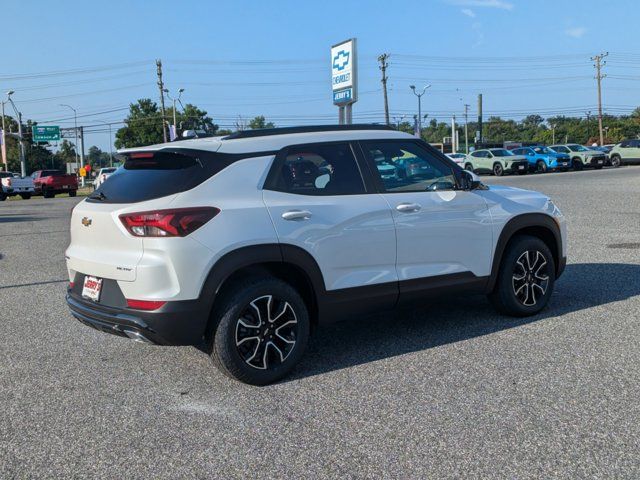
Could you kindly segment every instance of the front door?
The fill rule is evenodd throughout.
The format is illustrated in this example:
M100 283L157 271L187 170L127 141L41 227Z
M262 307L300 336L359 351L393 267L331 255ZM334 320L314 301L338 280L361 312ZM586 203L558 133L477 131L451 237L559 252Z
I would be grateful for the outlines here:
M392 177L378 175L379 185L383 196L391 208L396 226L397 244L397 259L396 264L401 294L434 282L481 279L490 275L493 238L491 218L485 200L475 192L458 189L452 166L420 142L408 140L381 140L361 142L362 149L371 166L382 163L398 165L399 175ZM411 174L401 171L404 164L421 165L413 168Z

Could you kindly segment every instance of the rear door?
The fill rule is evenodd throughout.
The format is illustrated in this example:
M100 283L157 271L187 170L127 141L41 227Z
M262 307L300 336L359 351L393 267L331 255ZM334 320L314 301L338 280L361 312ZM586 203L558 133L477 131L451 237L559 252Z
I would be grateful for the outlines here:
M409 296L435 280L460 278L466 280L489 276L492 247L492 221L484 198L473 191L457 190L457 182L452 167L419 142L408 140L381 140L361 142L362 149L372 165L373 159L382 155L391 164L411 154L430 166L430 172L423 171L418 175L395 180L378 177L378 184L383 196L391 207L396 227L397 243L397 259L396 266L399 279L401 298Z
M322 273L326 290L330 292L343 292L356 287L380 287L384 298L378 298L380 307L392 306L397 298L397 277L395 268L396 242L394 223L389 206L380 194L372 192L367 186L371 179L371 173L364 170L368 177L363 177L363 170L354 152L353 145L347 142L333 142L292 146L285 149L277 155L265 185L263 196L281 244L291 245L304 250L314 258ZM385 176L396 177L391 171L384 170Z

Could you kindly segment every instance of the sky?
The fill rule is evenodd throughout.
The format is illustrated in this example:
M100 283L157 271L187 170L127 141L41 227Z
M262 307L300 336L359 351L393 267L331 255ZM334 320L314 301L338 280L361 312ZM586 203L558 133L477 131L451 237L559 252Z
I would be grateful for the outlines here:
M389 53L389 103L392 120L409 120L417 110L417 100L408 85L431 86L423 98L422 113L442 121L463 117L464 104L469 104L469 118L477 116L477 93L483 93L485 118L493 114L516 119L528 114L584 116L598 112L592 55L609 52L604 68L603 97L605 111L614 114L628 113L640 103L640 42L637 36L640 7L636 0L435 0L407 2L373 0L369 1L236 0L232 2L120 1L44 1L12 2L2 0L0 27L5 45L0 56L0 92L14 90L13 100L24 116L44 125L73 126L73 112L60 104L72 105L78 112L78 124L86 127L86 150L93 143L108 151L110 142L108 123L115 134L130 105L139 98L159 100L154 59L162 59L165 85L172 93L184 87L182 100L204 109L224 129L261 114L279 126L337 122L337 108L331 103L330 46L351 37L357 37L360 97L353 110L355 122L384 122L383 100L377 56Z

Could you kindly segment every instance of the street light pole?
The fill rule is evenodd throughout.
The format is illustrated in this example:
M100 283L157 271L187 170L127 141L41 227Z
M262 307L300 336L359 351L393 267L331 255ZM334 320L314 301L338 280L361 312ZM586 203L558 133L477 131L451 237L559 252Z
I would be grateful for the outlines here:
M75 154L75 166L77 170L78 168L78 136L77 117L77 113L76 109L69 105L65 104L60 104L60 106L70 108L74 113L74 122L75 142L75 146L74 150Z
M176 102L180 102L181 106L182 105L180 100L181 96L184 91L184 88L180 88L178 91L178 95L179 94L177 98L172 98L169 94L169 90L164 88L164 92L167 96L173 103L173 123L174 133L177 139L177 123L176 106Z
M418 116L417 129L416 136L421 139L421 127L422 123L421 104L421 97L425 94L426 90L431 86L430 84L425 86L420 94L417 93L415 85L410 85L410 88L414 94L418 97Z

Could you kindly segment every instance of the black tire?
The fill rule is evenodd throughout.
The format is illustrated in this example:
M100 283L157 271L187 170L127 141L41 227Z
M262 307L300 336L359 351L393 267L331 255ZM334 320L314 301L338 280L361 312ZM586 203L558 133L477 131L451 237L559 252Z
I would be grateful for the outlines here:
M572 159L572 167L574 171L582 171L584 167L582 162L579 158L576 158Z
M613 155L610 159L610 163L612 167L616 168L621 166L622 163L621 158L619 155Z
M43 197L46 198L54 198L55 195L53 191L49 190L43 190Z
M503 176L504 172L504 169L501 163L495 163L493 166L493 174L496 176Z
M549 247L539 238L526 235L517 235L509 243L504 252L498 272L498 277L494 289L489 295L489 299L498 312L510 316L523 317L533 315L541 311L547 304L552 294L555 282L555 263Z
M5 201L7 197L7 196L4 192L0 191L0 201Z
M541 160L539 160L536 164L536 172L539 173L546 173L547 171L547 166L545 162Z
M20 195L23 200L27 200L31 198L31 194L29 193L21 193Z
M301 296L291 285L273 277L252 277L237 282L228 288L214 308L213 319L217 324L212 343L212 358L215 365L227 376L251 385L264 385L272 383L286 376L302 358L307 345L310 329L310 322L307 308ZM263 319L264 314L270 318L269 312L281 312L280 316L275 313L273 322Z
M472 164L468 163L466 164L464 169L468 171L473 172L474 170Z
M69 193L69 197L76 197L77 193L77 191L75 190L70 190Z

